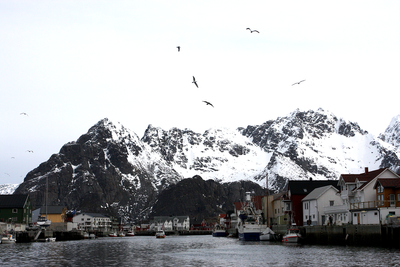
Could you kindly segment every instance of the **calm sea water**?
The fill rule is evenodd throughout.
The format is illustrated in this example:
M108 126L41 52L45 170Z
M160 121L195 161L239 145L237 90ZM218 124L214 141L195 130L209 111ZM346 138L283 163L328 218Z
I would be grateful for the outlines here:
M400 249L361 247L317 246L261 242L247 242L229 238L218 238L209 236L168 236L164 239L156 239L155 237L141 236L117 238L100 238L93 240L69 241L49 243L34 243L0 244L0 266L148 266L280 266L400 266Z

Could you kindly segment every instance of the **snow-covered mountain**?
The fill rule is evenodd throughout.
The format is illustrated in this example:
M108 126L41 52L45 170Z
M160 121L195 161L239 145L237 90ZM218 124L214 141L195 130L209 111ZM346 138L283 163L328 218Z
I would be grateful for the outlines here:
M0 185L0 195L6 195L13 194L16 189L19 185L20 184L2 184L4 185Z
M140 140L137 135L118 123L103 119L91 128L76 141L68 143L61 148L60 152L51 156L49 160L30 172L15 193L30 193L33 205L42 205L44 202L46 179L49 185L49 204L54 205L59 204L66 205L71 209L79 209L95 212L100 212L123 216L130 220L143 219L149 215L159 193L167 187L184 179L198 175L205 179L212 179L219 182L229 182L241 180L251 180L265 187L265 178L268 173L269 188L277 191L285 187L289 179L337 179L341 173L360 173L367 167L372 170L387 166L396 172L400 171L398 150L382 138L376 138L361 128L355 123L338 118L330 112L320 109L316 111L304 111L296 110L287 116L266 122L261 125L235 129L211 129L202 133L196 133L188 129L183 130L175 128L167 131L150 125ZM395 133L390 140L399 140L399 135Z
M389 125L386 129L384 133L379 135L379 138L389 144L392 145L399 150L400 150L400 115L398 115L392 119L390 124Z

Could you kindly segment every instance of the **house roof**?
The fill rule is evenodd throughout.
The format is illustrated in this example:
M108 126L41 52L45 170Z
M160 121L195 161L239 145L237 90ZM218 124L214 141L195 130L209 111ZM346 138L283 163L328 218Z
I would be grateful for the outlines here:
M378 178L376 182L375 183L374 188L375 190L379 183L380 184L385 188L391 188L400 189L400 179L388 178Z
M331 185L336 188L338 189L338 181L336 180L306 180L308 181L300 180L301 181L295 180L291 180L293 181L289 181L288 190L289 191L290 189L291 195L307 195L312 192L315 188Z
M367 182L371 180L377 176L385 170L387 169L385 168L381 168L377 170L372 171L368 171L368 168L365 169L367 170L363 173L357 174L341 174L341 178L347 183L355 183L357 178L359 181L363 181Z
M28 194L17 194L13 195L0 195L0 208L23 208L29 196Z
M189 216L154 216L154 221L156 222L160 222L171 221L175 219L176 218L177 218L179 222L183 222L185 220L189 218Z
M47 206L47 210L47 214L62 214L64 209L68 209L64 206ZM41 206L43 207L40 207L40 214L46 214L46 208L45 206Z
M333 189L337 192L339 191L338 189L331 185L327 185L322 187L316 188L310 193L305 197L301 200L303 201L308 200L313 200L317 199L323 195L326 192L330 189L332 188Z
M81 212L83 213L76 214L76 216L80 215L93 217L102 218L109 218L109 216L103 214L97 213L91 213Z

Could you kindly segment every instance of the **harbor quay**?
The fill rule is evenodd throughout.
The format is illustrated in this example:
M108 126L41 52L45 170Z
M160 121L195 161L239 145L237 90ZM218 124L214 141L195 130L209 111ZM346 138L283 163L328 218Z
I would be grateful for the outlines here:
M386 247L395 247L400 248L400 244L398 241L400 237L400 225L355 225L349 224L347 225L335 225L313 226L301 226L297 227L300 231L303 238L301 243L306 244L331 245L369 246ZM272 225L272 230L281 235L284 235L287 230L287 225Z

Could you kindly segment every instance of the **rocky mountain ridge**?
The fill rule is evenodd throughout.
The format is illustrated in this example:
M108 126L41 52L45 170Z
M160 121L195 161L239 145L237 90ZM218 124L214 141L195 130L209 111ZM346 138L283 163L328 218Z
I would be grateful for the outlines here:
M118 123L113 123L107 119L102 120L92 127L76 141L65 144L59 152L30 172L14 193L30 193L33 205L43 206L47 183L48 189L49 205L66 205L68 208L94 212L99 212L122 217L129 221L143 220L149 217L156 203L160 205L158 198L162 192L186 178L200 176L204 179L227 184L244 180L248 180L265 187L265 178L268 174L269 188L277 192L284 187L289 179L337 179L341 173L360 173L367 167L374 169L388 167L397 172L399 171L399 151L383 139L374 137L354 123L338 118L329 112L320 109L316 111L304 111L296 110L287 116L266 122L260 125L233 130L225 129L210 129L202 134L186 129L182 130L175 128L168 131L149 125L141 140L137 135ZM399 135L391 137L392 142L399 140Z

